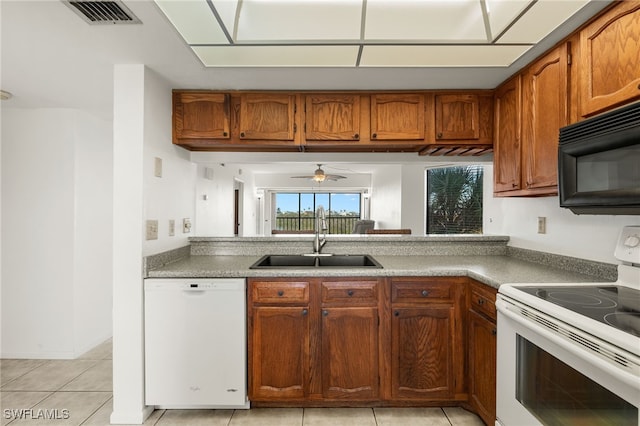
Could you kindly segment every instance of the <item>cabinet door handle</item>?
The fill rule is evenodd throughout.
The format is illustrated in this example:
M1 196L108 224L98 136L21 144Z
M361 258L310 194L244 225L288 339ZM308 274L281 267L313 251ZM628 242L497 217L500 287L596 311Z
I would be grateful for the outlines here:
M400 313L400 312L396 310L395 312L394 310L394 316L399 317Z
M241 132L240 135L240 137L244 138L245 136L245 132Z
M223 137L227 137L228 135L228 133L227 132L223 132Z
M354 139L357 140L359 139L359 134L357 133L356 132L353 136Z
M302 311L302 315L305 316L308 314L308 309L303 309Z
M282 290L278 290L277 294L278 294L279 297L282 297L284 295L284 291Z
M478 304L481 305L485 304L484 303L484 300L481 298L478 299Z
M377 137L377 133L373 133L372 136L373 139L376 139Z
M429 295L429 291L425 290L422 290L421 294L423 297L427 297Z
M493 336L497 335L497 329L493 328L491 332Z
M324 315L322 316L328 316L329 312L327 310L323 310L322 314Z
M353 296L354 292L353 290L348 290L347 292L348 296Z
M439 132L438 134L437 132L437 138L440 139L443 137L443 134Z

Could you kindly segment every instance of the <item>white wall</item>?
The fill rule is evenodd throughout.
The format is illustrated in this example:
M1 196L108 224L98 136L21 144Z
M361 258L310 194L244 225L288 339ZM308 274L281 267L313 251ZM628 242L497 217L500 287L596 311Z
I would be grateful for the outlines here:
M169 84L155 75L152 71L146 69L144 84L144 150L143 154L144 208L144 220L158 220L158 240L147 240L143 234L143 256L149 255L188 245L188 237L195 235L193 231L187 233L183 232L183 220L187 217L195 228L196 165L190 161L190 152L172 144L172 112L171 89ZM162 177L155 177L155 158L160 158L162 163ZM175 232L173 236L169 235L169 220L174 220Z
M2 194L3 202L2 265L2 357L17 358L73 358L109 337L111 333L111 205L111 124L80 111L64 109L20 109L2 108Z
M401 212L402 204L402 166L398 165L381 166L372 176L372 180L371 184L372 190L370 202L370 218L375 221L375 228L402 228L402 222Z
M195 218L196 167L189 160L189 153L171 144L171 86L142 65L117 65L114 69L114 222L113 245L114 266L113 293L114 300L113 339L113 410L110 422L117 424L140 424L153 409L144 405L143 279L142 274L142 257L186 245L191 234L182 234L181 218ZM147 219L159 220L159 236L157 240L145 240L145 225ZM162 158L163 170L161 178L154 175L155 157ZM168 221L174 217L176 221L176 236L168 236Z
M425 176L425 164L418 165L403 165L401 175L402 182L401 201L401 228L407 228L411 229L413 235L424 235L425 231L426 211L425 197L426 191L425 185L426 181Z
M623 225L640 225L640 216L586 215L575 215L570 210L559 207L558 197L517 198L513 197L503 198L493 197L491 179L493 166L486 166L485 171L484 220L484 232L490 234L510 235L509 246L512 246L614 264L620 263L612 256L619 233ZM537 234L537 217L546 217L547 234Z

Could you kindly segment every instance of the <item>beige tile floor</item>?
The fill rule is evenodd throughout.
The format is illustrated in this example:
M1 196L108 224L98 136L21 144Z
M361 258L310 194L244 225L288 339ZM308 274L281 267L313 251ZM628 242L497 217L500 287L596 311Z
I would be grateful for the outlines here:
M112 407L112 341L107 341L75 360L0 360L0 391L1 425L25 426L46 425L108 425ZM146 420L145 425L169 426L174 425L241 426L343 426L482 426L482 422L477 416L459 408L271 408L245 410L157 410ZM16 418L13 410L31 410L31 418ZM57 415L58 419L34 419L38 413Z

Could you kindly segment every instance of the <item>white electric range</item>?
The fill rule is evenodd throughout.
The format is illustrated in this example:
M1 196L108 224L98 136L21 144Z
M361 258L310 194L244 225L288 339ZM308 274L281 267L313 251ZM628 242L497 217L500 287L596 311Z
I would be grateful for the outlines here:
M498 311L497 376L497 425L512 426L565 424L626 425L638 426L640 422L640 226L623 227L614 255L622 263L618 265L618 278L616 282L589 283L505 284L500 287L496 304Z

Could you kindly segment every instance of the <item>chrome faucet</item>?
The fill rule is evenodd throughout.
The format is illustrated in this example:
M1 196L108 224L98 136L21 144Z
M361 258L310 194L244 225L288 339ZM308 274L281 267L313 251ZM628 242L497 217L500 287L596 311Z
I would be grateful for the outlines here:
M313 245L313 250L314 254L320 254L323 247L326 243L326 230L328 229L324 207L321 205L319 205L316 210L315 225L315 235ZM320 238L320 229L323 233L323 238Z

